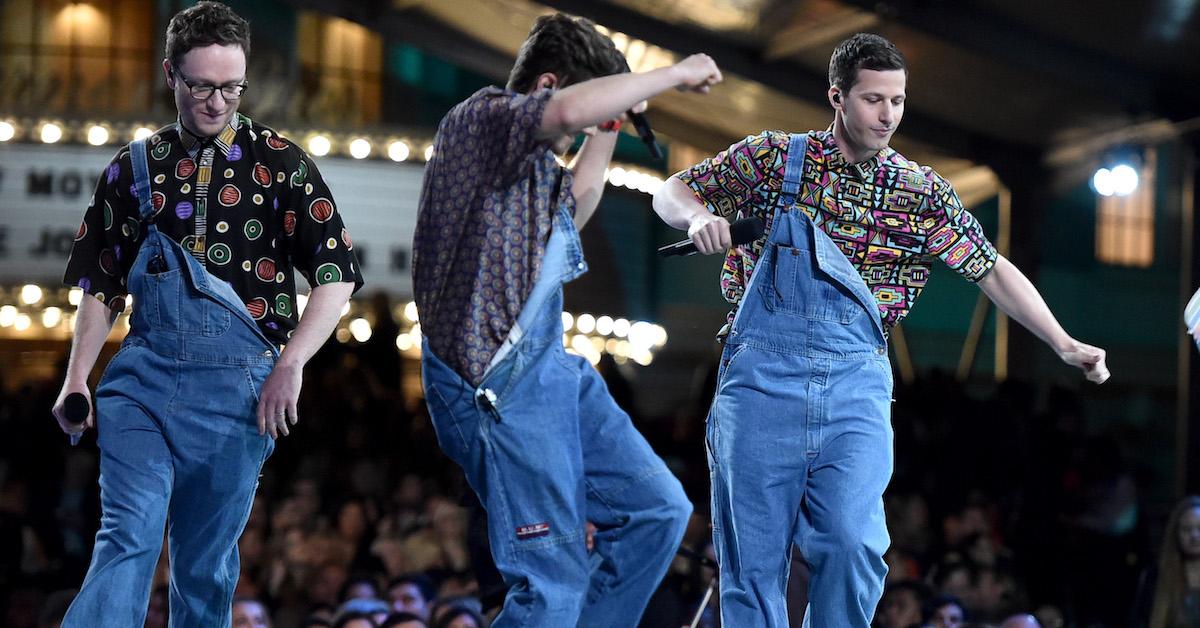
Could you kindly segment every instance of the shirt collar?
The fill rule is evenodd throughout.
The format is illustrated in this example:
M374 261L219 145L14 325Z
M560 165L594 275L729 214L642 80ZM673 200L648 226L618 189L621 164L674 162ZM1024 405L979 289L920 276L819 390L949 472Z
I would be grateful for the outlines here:
M194 134L186 128L178 117L176 123L179 134L180 140L190 157L195 159L201 148L212 142L219 149L224 157L227 159L240 125L241 114L235 114L221 132L211 137L201 137Z
M863 161L855 163L850 163L837 145L831 124L826 130L822 138L823 150L827 169L848 173L863 181L871 181L879 167L891 156L894 151L890 146L885 148Z

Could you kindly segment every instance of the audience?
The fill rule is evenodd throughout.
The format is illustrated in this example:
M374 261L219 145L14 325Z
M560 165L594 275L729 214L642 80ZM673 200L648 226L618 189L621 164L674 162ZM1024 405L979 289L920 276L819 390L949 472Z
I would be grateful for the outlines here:
M935 371L895 393L896 470L885 500L892 541L887 588L874 624L881 627L1095 628L1149 625L1158 628L1200 625L1188 613L1200 593L1200 497L1183 501L1168 520L1157 568L1145 569L1155 512L1146 506L1149 470L1131 463L1129 435L1089 430L1080 400L1068 390L1050 389L1039 409L1037 389L1010 382L985 395ZM300 400L301 423L278 446L264 472L248 525L239 543L242 571L233 608L234 627L323 628L486 628L504 595L479 531L484 515L471 500L459 469L441 454L421 399L405 398L395 381L414 365L377 357L388 347L330 343L313 360ZM15 628L55 627L83 574L98 521L95 441L70 449L46 414L54 395L53 381L0 392L0 425L10 437L0 440L0 625ZM670 417L645 417L628 408L649 439L684 481L697 508L677 559L650 603L642 628L688 626L698 614L701 626L717 626L716 598L700 609L713 577L702 429L712 377L705 375L692 403ZM168 626L165 551L154 584L146 627ZM797 557L790 591L797 616L804 607L805 568ZM1139 610L1131 611L1139 573L1143 573ZM621 385L622 370L608 366L609 385Z

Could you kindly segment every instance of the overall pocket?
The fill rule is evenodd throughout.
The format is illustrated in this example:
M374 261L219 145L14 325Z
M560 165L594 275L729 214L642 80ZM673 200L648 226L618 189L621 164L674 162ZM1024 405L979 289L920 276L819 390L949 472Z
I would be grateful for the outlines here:
M144 294L142 299L135 299L135 307L139 300L147 309L147 315L153 326L158 329L215 338L226 333L231 325L231 314L227 308L202 295L197 294L187 283L183 272L179 267L154 274L145 274L142 279Z
M768 310L801 317L806 319L840 323L844 325L852 324L863 313L863 309L851 291L819 267L812 251L775 243L768 243L763 260L769 264L768 268L760 268L759 272L768 271L771 281L763 283L763 296Z

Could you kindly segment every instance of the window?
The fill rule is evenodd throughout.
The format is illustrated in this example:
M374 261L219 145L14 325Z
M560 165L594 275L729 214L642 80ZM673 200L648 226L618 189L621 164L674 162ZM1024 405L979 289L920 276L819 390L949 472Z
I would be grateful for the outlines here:
M143 113L153 105L156 74L147 70L156 66L154 4L149 0L101 0L89 2L70 2L63 0L8 0L0 3L0 109L10 113L49 113L68 114L84 112L103 115Z
M1156 153L1152 148L1146 148L1144 162L1139 171L1139 184L1134 192L1126 196L1097 196L1096 257L1098 261L1112 265L1148 268L1154 260L1154 204Z
M301 91L298 103L301 117L307 121L341 125L350 125L380 122L382 110L382 78L383 44L381 35L352 22L303 10L298 19L297 48L301 69Z

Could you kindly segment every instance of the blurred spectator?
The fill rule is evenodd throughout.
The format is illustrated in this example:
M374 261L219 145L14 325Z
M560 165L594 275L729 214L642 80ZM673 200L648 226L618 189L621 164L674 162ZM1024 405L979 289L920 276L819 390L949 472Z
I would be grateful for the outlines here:
M447 607L431 625L431 628L487 628L488 624L484 620L479 611L466 605L457 604Z
M348 612L337 616L331 624L332 628L378 628L378 624L373 619L371 615L367 613L357 612Z
M366 615L376 624L382 623L391 612L387 603L378 599L355 598L347 601L339 608L335 618L335 624L337 619L348 615L359 614Z
M426 621L429 617L430 605L436 596L433 583L428 577L418 573L410 573L398 577L392 580L387 590L387 598L391 605L392 610L399 613L410 613Z
M1033 615L1027 614L1019 614L1008 617L1000 623L999 628L1042 628L1041 625Z
M1147 570L1142 579L1139 617L1135 617L1136 625L1154 628L1178 628L1200 626L1200 496L1188 496L1179 501L1169 516L1164 531L1156 569ZM1148 625L1146 609L1148 605Z
M379 628L425 628L427 625L421 617L407 612L397 612L388 616Z
M923 615L924 625L930 628L961 628L967 619L964 605L960 599L952 595L940 594L927 601Z
M256 599L246 598L235 598L232 604L232 628L271 628L272 626L268 612L263 603Z
M474 611L477 615L482 613L480 601L472 597L447 597L437 599L431 607L428 622L431 626L438 626L445 616L449 614L456 609L465 608Z
M922 620L922 609L928 596L926 589L919 581L904 581L887 586L879 603L873 625L877 628L919 628Z
M371 600L380 598L375 580L371 575L359 574L349 578L343 586L338 599L343 602L355 599L364 599Z

